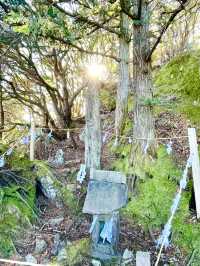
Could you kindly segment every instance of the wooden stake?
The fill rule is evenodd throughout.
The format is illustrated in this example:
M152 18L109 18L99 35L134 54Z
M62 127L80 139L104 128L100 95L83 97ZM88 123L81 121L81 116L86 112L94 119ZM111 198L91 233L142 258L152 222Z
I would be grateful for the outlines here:
M196 207L197 215L197 219L199 219L200 217L200 166L199 159L198 148L196 132L195 128L188 128L188 133L190 149L190 153L192 156L192 165L193 181L195 197Z
M30 137L30 160L32 161L34 160L35 146L35 124L33 112L31 110L31 122Z

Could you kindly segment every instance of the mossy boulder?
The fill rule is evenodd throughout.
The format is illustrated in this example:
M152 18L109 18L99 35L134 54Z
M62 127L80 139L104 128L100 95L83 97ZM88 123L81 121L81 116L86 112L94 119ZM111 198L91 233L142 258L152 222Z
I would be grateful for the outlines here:
M75 241L68 245L60 251L57 258L57 262L61 265L75 266L76 265L84 265L84 261L89 257L90 249L90 241L88 238L85 238Z
M73 192L69 189L68 189L66 184L64 184L60 181L59 181L54 172L53 173L47 162L43 161L34 161L34 163L36 170L37 180L39 181L41 189L44 195L55 204L56 204L56 206L60 207L64 205L68 207L72 212L75 212L77 208L77 202L75 199Z

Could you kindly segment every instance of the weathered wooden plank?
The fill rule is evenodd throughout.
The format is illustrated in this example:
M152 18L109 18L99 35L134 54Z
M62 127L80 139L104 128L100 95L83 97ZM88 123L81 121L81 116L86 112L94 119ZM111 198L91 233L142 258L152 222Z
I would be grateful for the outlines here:
M86 96L85 94L86 100L86 110L85 119L86 123L85 128L85 161L87 172L91 167L93 168L100 169L101 155L102 144L101 129L100 104L99 95L99 90L100 84L97 80L91 79L88 83L88 88L86 91Z
M102 170L98 170L91 168L90 171L90 179L94 179L99 181L103 181L104 180L108 182L119 183L127 184L126 183L126 176L121 173L122 172L110 171Z
M196 132L195 128L188 128L188 133L190 149L190 153L192 154L192 167L193 179L195 198L196 205L197 219L199 219L200 217L200 166L199 159L198 148Z
M150 254L149 252L145 252L139 251L136 253L136 266L151 266L150 258Z
M30 160L32 161L34 160L35 146L35 124L33 112L31 112L31 127L30 134L31 132L30 137Z

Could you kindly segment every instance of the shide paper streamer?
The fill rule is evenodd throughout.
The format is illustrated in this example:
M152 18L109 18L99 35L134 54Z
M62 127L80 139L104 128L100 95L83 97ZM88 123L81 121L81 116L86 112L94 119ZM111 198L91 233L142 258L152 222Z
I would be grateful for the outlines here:
M170 245L170 241L169 238L171 234L172 222L172 221L177 210L180 202L181 196L183 189L185 189L187 185L187 180L188 170L192 165L192 155L190 155L187 161L181 180L180 179L179 189L173 201L170 211L170 217L165 225L163 230L160 236L156 242L157 244L157 248L161 247L159 246L163 246L166 248Z
M86 176L86 165L85 164L81 164L80 169L77 175L77 181L82 184Z

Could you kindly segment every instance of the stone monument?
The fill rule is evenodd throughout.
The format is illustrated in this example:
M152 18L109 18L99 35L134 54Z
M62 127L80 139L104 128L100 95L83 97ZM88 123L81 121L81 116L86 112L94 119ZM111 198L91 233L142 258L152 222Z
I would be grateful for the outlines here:
M89 181L87 193L83 209L83 213L85 213L93 215L93 221L90 230L92 241L91 251L92 253L92 257L99 259L103 261L108 261L119 257L118 249L119 235L119 209L125 206L127 202L128 194L128 189L126 183L126 177L122 174L120 172L91 169L90 172L90 181Z

